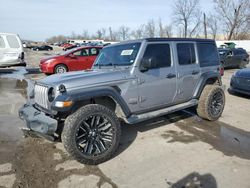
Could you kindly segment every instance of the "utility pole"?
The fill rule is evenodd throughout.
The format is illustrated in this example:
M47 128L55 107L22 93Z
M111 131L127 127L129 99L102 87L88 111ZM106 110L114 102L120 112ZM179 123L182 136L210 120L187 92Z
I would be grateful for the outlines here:
M207 37L207 25L206 14L204 12L203 16L204 14L204 22L203 20L204 28L204 34L206 39Z

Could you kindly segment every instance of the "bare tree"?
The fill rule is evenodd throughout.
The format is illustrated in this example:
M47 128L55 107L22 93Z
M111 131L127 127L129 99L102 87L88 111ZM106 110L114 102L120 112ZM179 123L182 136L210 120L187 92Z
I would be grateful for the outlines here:
M155 37L156 33L155 22L152 18L151 20L149 20L145 26L145 36L148 37L152 37L150 38Z
M83 30L82 37L84 39L90 39L91 37L89 35L88 30Z
M250 29L249 27L245 27L248 25L249 20L249 16L250 0L214 0L215 8L219 16L222 24L223 24L224 28L223 28L227 34L227 39L230 40L236 37L238 33L243 32L245 32L245 29Z
M199 17L201 16L199 10L199 0L176 0L176 1L173 8L174 10L173 14L177 24L183 26L183 36L186 37L188 36L188 32L189 32L189 36L192 36L195 32L195 31L198 27L200 23L200 19Z
M166 37L170 38L171 37L173 36L172 26L170 25L166 25L165 27L165 31Z
M212 39L216 39L217 33L219 28L218 27L218 19L213 15L209 15L207 19L207 27L208 33L214 38Z
M125 26L120 26L118 33L120 37L120 39L124 41L125 39L126 41L129 37L129 32L130 28Z
M140 25L139 27L132 31L130 35L131 35L132 38L136 39L140 39L144 37L144 33L145 25Z
M160 18L158 22L159 32L159 37L165 37L166 36L166 32L161 20Z

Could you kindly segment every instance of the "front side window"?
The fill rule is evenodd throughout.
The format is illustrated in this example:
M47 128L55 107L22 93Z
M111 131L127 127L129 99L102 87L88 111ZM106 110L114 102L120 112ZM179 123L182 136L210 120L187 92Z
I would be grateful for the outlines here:
M76 56L88 56L89 52L89 49L83 49L81 50L75 51L73 54Z
M153 58L155 59L157 63L156 68L165 67L170 67L171 65L171 55L170 48L169 44L148 44L145 52L143 58Z
M96 61L95 62L94 66L128 66L133 64L137 56L138 52L140 48L141 43L131 43L127 44L123 44L112 46L106 47L102 49Z
M5 48L5 44L4 40L0 35L0 48Z
M199 55L199 59L200 65L201 67L208 66L218 65L219 61L219 59L216 45L211 43L199 43L197 44ZM228 55L231 53L227 51L220 51L219 54L224 53L227 55Z
M196 63L196 59L195 54L194 44L190 43L180 43L178 44L177 45L177 49L179 65L187 65L194 64Z
M20 48L20 45L16 37L17 36L11 35L10 35L6 37L9 44L10 48Z

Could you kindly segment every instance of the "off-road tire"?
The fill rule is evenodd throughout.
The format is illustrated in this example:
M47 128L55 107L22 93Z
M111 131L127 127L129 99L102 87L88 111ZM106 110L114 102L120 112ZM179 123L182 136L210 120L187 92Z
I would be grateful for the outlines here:
M74 158L78 161L85 164L94 165L101 163L108 160L113 156L115 152L118 147L120 141L121 131L120 123L115 113L108 108L102 105L96 104L90 104L81 108L71 115L66 118L61 136L62 142L67 152ZM87 155L84 151L86 146L88 152L89 145L86 144L83 148L77 142L77 136L79 132L80 126L82 126L84 121L86 122L86 118L91 117L97 116L99 115L104 116L109 122L111 124L113 136L109 146L105 151L100 154L96 155ZM97 151L97 146L95 145L95 151ZM98 142L92 141L93 144ZM87 132L86 135L90 135ZM92 150L93 152L93 148L91 146Z
M224 109L225 101L225 95L223 90L220 86L216 85L206 85L203 90L200 97L197 109L197 114L202 118L210 121L214 121L218 119L221 115ZM221 104L219 109L217 113L214 114L212 108L213 108L213 104L214 98L216 95L221 96Z
M56 74L60 74L63 73L68 72L68 69L66 65L62 64L58 64L54 69L54 73ZM62 72L59 72L59 69L63 69L66 71Z

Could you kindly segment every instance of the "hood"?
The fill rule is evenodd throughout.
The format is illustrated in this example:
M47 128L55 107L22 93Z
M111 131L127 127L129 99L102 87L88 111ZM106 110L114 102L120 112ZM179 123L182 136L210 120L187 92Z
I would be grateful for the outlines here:
M241 77L250 78L250 68L243 68L245 69L238 70L235 74L236 77Z
M48 60L60 57L63 55L52 55L41 59L41 61L39 62L43 63Z
M62 74L57 74L49 76L39 81L39 83L41 83L47 85L56 87L62 84L65 86L68 91L76 89L98 86L112 85L113 83L124 82L130 77L129 70L130 69L93 69L95 70L90 70L80 71L70 72Z

